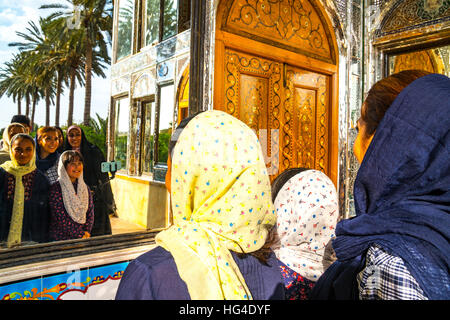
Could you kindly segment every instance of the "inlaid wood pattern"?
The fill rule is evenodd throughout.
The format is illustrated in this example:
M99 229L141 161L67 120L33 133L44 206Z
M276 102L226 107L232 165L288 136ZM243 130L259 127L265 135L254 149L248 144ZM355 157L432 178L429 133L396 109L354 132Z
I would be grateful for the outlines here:
M224 18L222 25L222 30L247 37L276 46L334 63L334 58L329 41L329 36L325 27L324 18L320 12L315 6L314 1L298 0L236 0L229 4L228 13Z
M302 167L313 168L328 173L329 149L328 145L330 104L329 97L329 80L327 76L317 73L306 71L298 68L288 67L286 73L286 89L284 109L285 113L283 131L284 136L282 149L283 151L283 168L286 169L290 167Z

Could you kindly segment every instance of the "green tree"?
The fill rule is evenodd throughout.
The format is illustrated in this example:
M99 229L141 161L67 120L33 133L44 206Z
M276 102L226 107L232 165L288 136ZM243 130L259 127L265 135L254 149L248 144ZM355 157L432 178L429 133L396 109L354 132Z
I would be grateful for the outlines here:
M15 103L17 100L17 113L21 114L22 110L21 105L21 99L25 96L23 88L20 87L20 83L19 79L23 76L20 73L20 59L15 54L12 60L5 63L3 68L0 69L0 97L5 94L9 97L13 97L12 98Z
M38 88L38 92L42 92L41 96L45 98L46 112L45 126L50 124L50 106L53 100L55 93L54 86L55 88L56 70L53 64L49 63L52 57L54 46L50 32L51 30L48 26L49 20L41 18L40 17L38 25L31 21L29 22L25 32L16 32L17 35L23 39L23 41L10 43L9 46L17 47L23 53L21 63L23 67L24 65L26 70L33 77L33 81ZM34 118L34 113L32 113L32 117Z
M88 141L92 143L98 147L106 158L106 139L107 123L107 119L103 119L96 113L97 121L91 118L89 127L83 124L78 124L83 130Z
M82 45L82 50L84 58L85 94L85 101L83 121L84 125L89 126L90 122L91 98L91 89L92 73L105 77L103 70L106 66L110 64L110 58L108 52L108 47L111 43L112 25L112 17L113 9L112 0L66 0L71 6L59 4L44 5L39 8L44 9L63 9L66 11L58 11L50 15L49 18L58 22L54 24L61 27L61 21L66 22L66 27L54 30L60 30L61 33L65 33L68 29L81 31L82 38L80 42ZM69 19L79 20L75 26L68 23Z

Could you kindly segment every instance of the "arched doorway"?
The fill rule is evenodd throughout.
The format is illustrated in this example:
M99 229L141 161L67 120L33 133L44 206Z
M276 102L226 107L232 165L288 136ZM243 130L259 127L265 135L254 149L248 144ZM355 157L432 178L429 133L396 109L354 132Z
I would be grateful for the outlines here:
M185 67L178 85L176 101L177 103L177 125L184 119L188 117L189 97L189 65L189 64Z
M338 116L337 77L338 69L336 41L328 20L322 9L314 0L306 1L253 1L236 0L220 2L217 10L215 40L214 108L228 112L247 124L258 133L266 156L273 161L268 164L271 180L286 169L294 167L307 167L323 171L337 184L338 135ZM269 138L265 141L263 132Z

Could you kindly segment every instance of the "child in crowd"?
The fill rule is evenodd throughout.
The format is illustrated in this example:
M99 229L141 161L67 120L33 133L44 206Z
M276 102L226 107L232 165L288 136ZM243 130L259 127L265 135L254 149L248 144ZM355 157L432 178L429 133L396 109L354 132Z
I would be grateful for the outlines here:
M171 163L166 178L168 190L171 195L171 206L173 214L173 224L156 236L157 247L131 262L126 269L119 286L116 299L244 299L285 299L284 288L278 266L279 261L272 252L264 249L269 231L274 225L276 218L271 197L270 183L259 141L250 128L232 116L220 111L206 111L194 116L182 131L171 137L177 141L171 153Z
M83 157L79 152L70 150L63 153L60 157L58 164L58 180L50 187L50 207L51 211L50 228L50 239L54 241L82 238L89 238L94 220L94 215L93 198L90 189L85 183L83 177Z

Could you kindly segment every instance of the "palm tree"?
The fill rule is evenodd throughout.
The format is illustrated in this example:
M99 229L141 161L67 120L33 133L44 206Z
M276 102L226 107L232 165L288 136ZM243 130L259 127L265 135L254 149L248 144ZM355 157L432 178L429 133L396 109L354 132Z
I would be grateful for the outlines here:
M6 62L4 67L0 69L0 97L5 94L9 97L13 96L12 97L15 103L17 99L18 107L18 114L21 114L21 100L23 92L17 85L17 80L20 76L19 71L19 63L20 61L16 55L14 55L12 61Z
M28 59L30 53L24 51L19 54L13 56L12 61L5 63L6 68L1 68L2 71L0 75L0 96L6 93L7 95L19 98L24 96L26 100L26 115L30 117L30 103L32 103L31 110L31 117L32 125L34 122L35 106L43 94L39 87L37 78L33 72Z
M51 53L54 46L51 35L49 33L48 20L41 18L39 20L39 25L37 25L32 21L28 22L27 32L17 32L15 33L25 41L23 42L14 42L9 44L9 46L18 47L23 54L22 57L22 67L24 65L33 78L32 82L37 86L37 91L45 97L46 107L46 117L45 124L47 127L50 123L50 106L52 102L54 94L54 86L56 71L53 65L48 63L51 58ZM32 117L34 117L34 113L32 111ZM35 100L37 97L35 93Z
M102 63L109 64L110 60L107 48L111 42L112 26L112 13L113 11L112 0L66 0L75 8L81 8L80 15L80 24L76 26L83 32L83 50L85 61L84 65L85 83L85 101L83 121L85 125L90 125L91 95L91 86L92 72L105 78L103 71L98 73L104 68ZM59 11L52 14L47 18L54 20L66 21L75 17L75 11L66 5L58 4L42 5L40 9L64 9L67 11ZM68 27L67 22L65 27L59 29L61 33L68 32L68 28L73 32L73 26Z
M107 44L111 42L112 24L112 11L113 9L111 0L84 0L79 3L84 6L82 17L82 24L85 29L85 50L86 62L85 66L86 84L85 105L83 121L85 125L90 125L91 96L91 83L93 64L104 62L105 63L110 64L110 60L107 48ZM95 57L98 61L93 61Z
M63 84L69 87L68 125L73 124L74 97L74 93L77 82L82 86L84 85L83 76L84 65L83 46L83 33L79 30L70 30L67 26L66 20L61 18L47 17L50 21L48 25L49 33L52 33L52 42L54 46L51 56L48 63L56 69L56 96L55 125L59 126L60 108L60 98L63 88Z

